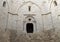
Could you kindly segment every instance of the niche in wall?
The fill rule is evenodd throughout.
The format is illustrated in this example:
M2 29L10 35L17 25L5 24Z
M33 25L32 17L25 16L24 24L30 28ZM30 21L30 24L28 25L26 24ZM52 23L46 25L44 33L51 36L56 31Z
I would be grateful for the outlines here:
M3 7L6 7L6 1L3 1Z

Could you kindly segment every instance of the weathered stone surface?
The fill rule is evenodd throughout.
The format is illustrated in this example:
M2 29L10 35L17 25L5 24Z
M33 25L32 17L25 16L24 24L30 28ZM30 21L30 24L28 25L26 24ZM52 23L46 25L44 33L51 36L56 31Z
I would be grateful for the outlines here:
M53 32L50 31L52 30L48 30L41 33L43 34L38 33L28 34L23 33L18 35L16 30L11 30L3 31L1 28L0 31L0 42L60 42L60 39L57 33Z
M60 42L60 0L52 0L54 1L50 0L0 0L0 42ZM32 23L33 25L34 32L30 34L29 33L28 34L26 30L27 26L27 23ZM29 12L29 5L31 9ZM5 6L4 4L5 1ZM30 22L29 20L30 18ZM5 30L6 28L6 32Z

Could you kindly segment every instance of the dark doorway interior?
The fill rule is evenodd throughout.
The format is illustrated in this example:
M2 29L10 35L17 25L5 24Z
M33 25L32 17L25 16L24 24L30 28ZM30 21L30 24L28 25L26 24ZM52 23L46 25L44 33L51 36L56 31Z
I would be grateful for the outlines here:
M33 24L31 23L27 23L26 25L26 29L27 33L33 33Z

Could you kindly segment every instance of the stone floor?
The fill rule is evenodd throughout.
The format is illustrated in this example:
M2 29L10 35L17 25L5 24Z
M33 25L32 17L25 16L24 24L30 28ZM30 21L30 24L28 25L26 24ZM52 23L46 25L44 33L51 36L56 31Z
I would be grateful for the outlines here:
M28 34L24 33L17 35L17 31L15 30L10 30L4 31L0 29L0 42L60 42L60 36L59 38L58 34L51 30L44 31L40 33L38 33Z

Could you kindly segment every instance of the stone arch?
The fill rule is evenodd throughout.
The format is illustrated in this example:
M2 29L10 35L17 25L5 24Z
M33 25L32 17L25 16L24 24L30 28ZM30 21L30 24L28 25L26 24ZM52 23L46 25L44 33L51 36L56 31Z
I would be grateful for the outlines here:
M1 0L1 10L2 8L1 13L2 11L1 15L1 17L2 15L1 20L2 18L1 23L6 24L2 26L4 27L1 26L1 29L2 27L5 31L8 29L8 14L9 8L8 1L6 0ZM5 19L2 19L3 16ZM4 4L4 8L3 6ZM3 22L4 22L5 23L3 23Z
M34 17L29 16L25 17L24 21L23 21L23 26L24 28L23 29L24 29L24 32L26 32L26 33L33 33L36 32L37 28L36 28L36 21ZM30 30L31 32L30 32L27 30L29 27L28 26L30 26ZM32 30L32 31L31 31Z
M39 10L41 13L41 9L42 10L40 6L33 2L29 1L27 2L25 2L20 6L19 7L17 10L17 13L21 11L18 11L25 5L27 5L29 3L35 5Z

